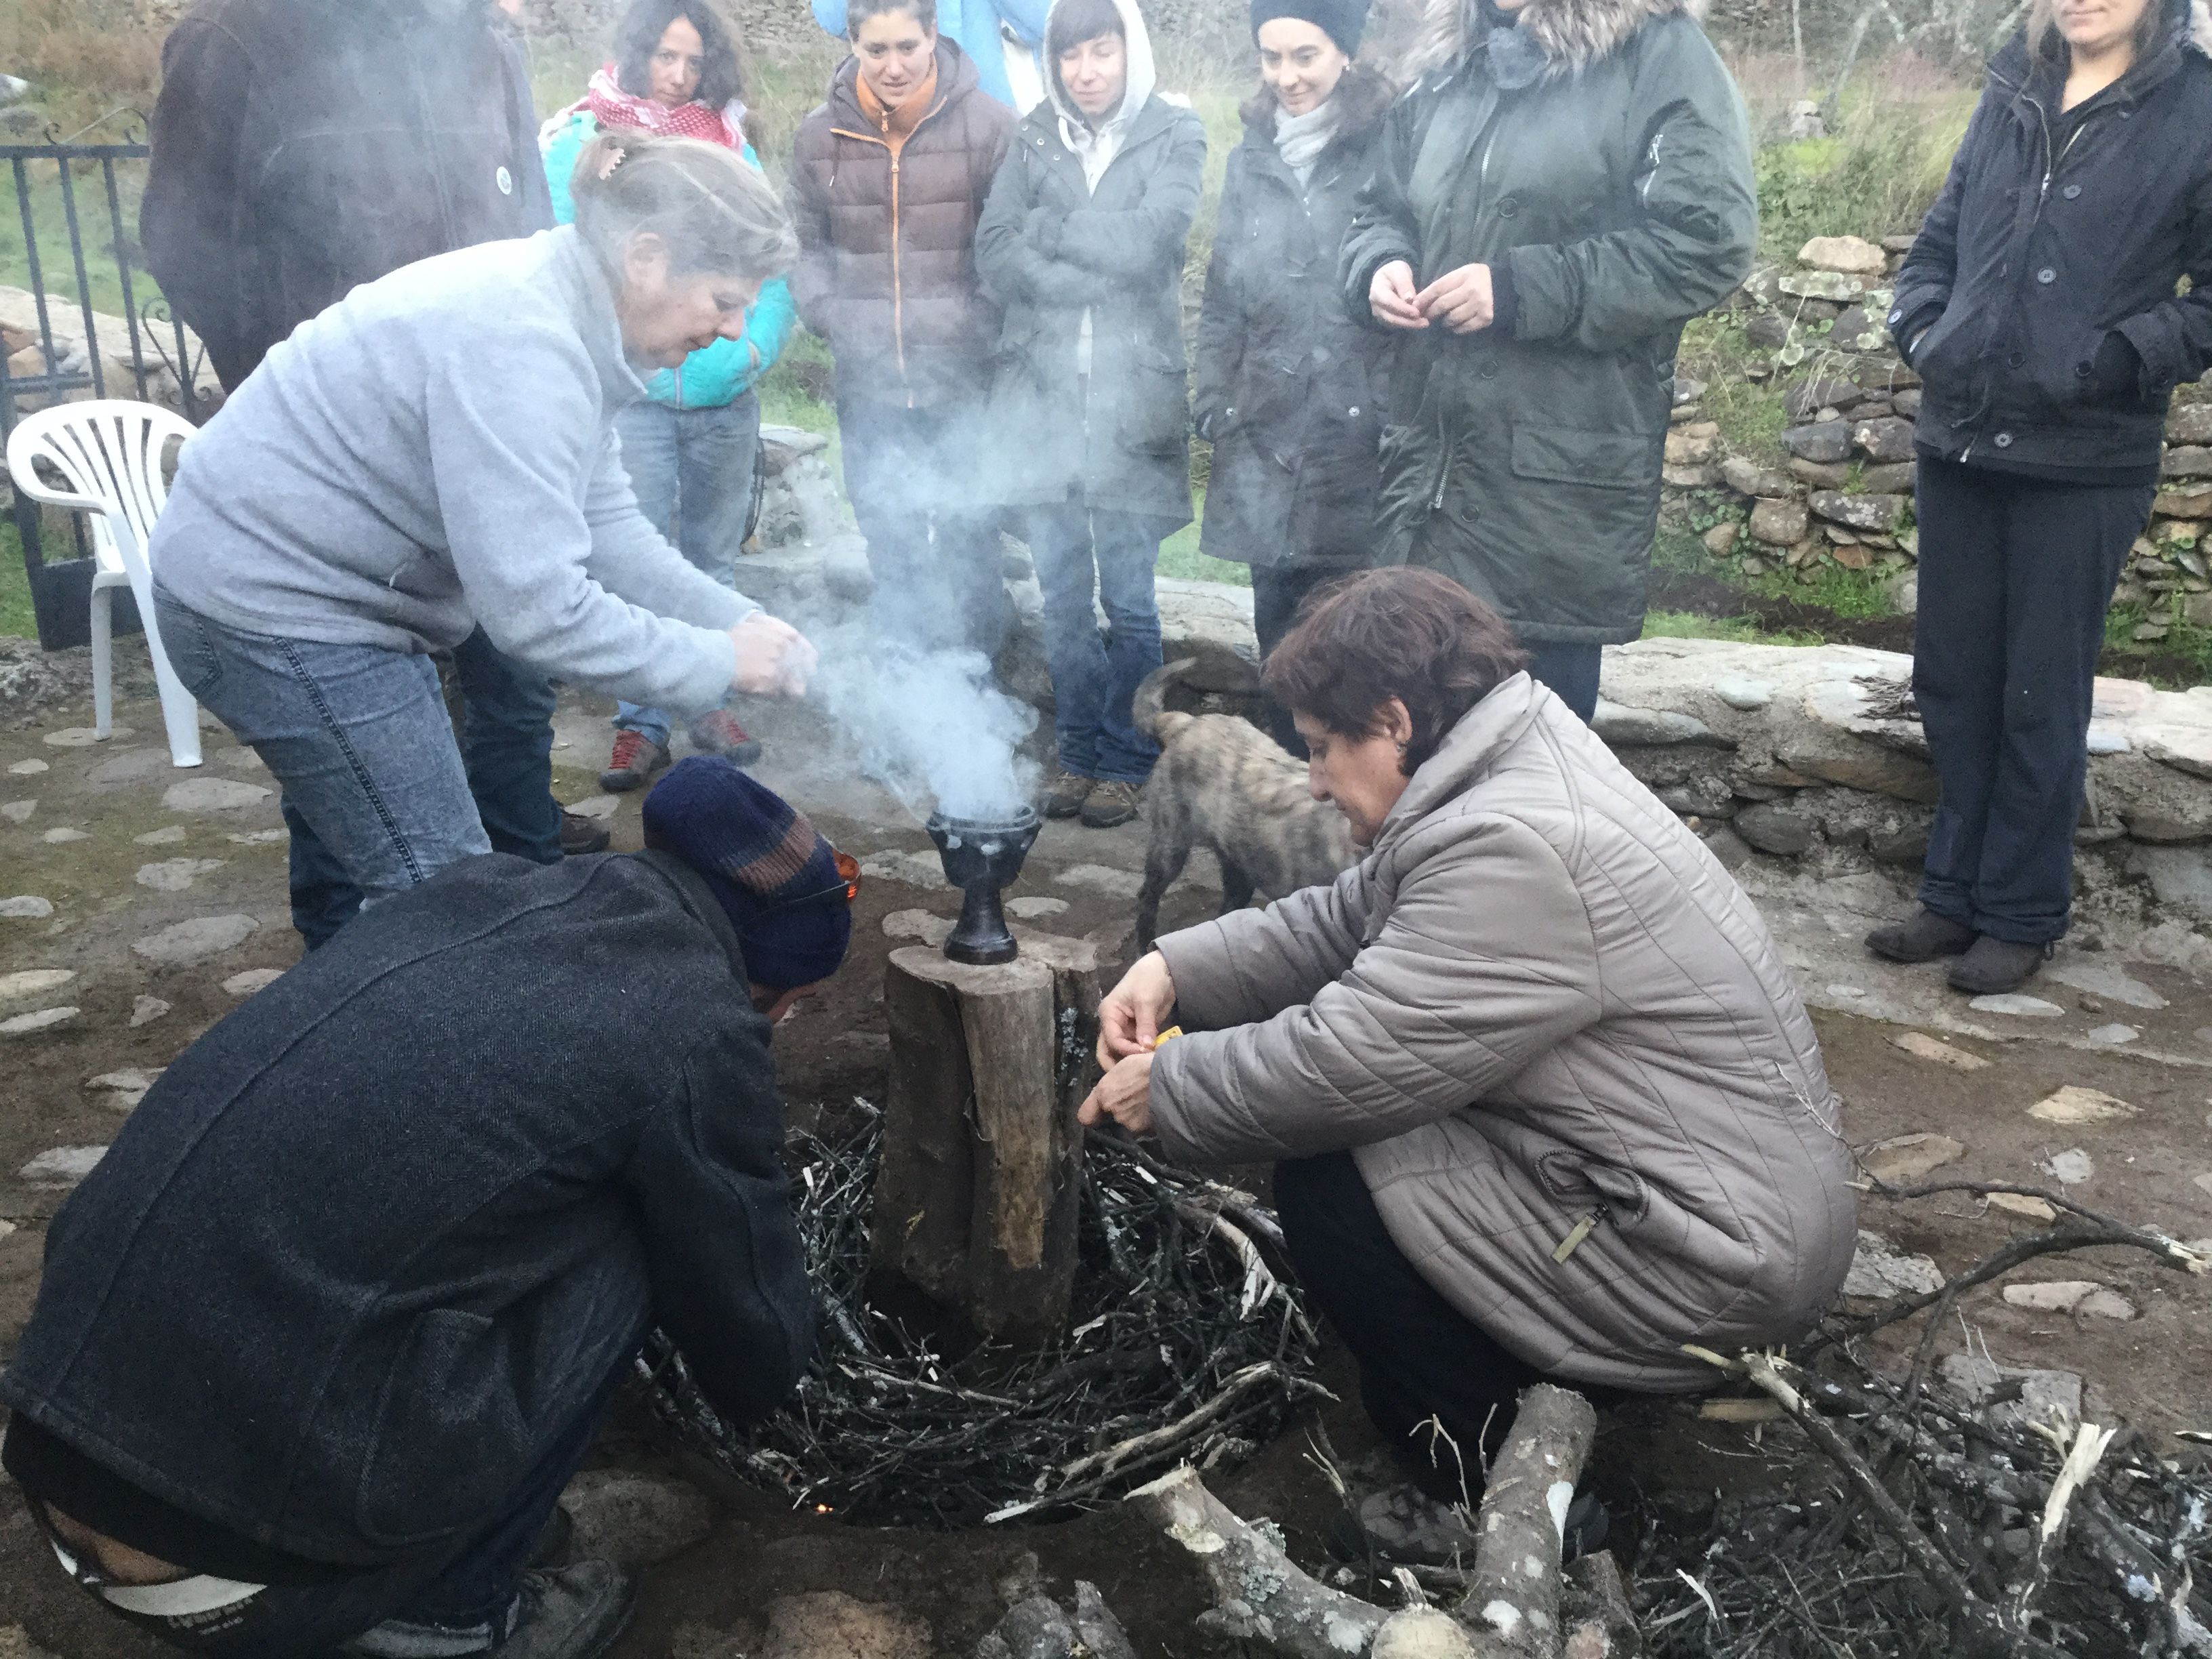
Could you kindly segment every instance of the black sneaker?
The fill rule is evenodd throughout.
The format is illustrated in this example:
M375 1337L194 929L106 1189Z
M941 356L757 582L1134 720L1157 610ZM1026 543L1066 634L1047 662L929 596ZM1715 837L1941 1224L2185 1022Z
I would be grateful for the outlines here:
M1954 989L1975 996L2004 994L2016 990L2027 982L2053 955L2053 947L2050 943L2027 944L2003 941L1982 934L1948 970L1948 981Z
M1864 945L1877 956L1899 963L1921 963L1966 951L1978 937L1972 927L1922 907L1908 918L1881 927L1865 936Z
M636 1595L636 1582L607 1561L589 1559L556 1571L526 1571L522 1577L514 1625L497 1651L504 1659L595 1659L611 1649L628 1623Z

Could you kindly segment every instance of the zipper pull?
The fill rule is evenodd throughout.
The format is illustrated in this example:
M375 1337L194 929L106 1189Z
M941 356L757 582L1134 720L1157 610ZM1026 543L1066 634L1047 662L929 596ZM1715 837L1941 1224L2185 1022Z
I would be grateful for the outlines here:
M1555 1264L1564 1264L1586 1240L1600 1224L1606 1213L1604 1207L1600 1206L1579 1220L1553 1252L1552 1258Z

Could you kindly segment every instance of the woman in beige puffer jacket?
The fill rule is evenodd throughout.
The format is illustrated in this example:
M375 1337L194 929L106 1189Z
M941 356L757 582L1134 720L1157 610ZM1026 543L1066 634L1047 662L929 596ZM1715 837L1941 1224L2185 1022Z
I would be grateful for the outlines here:
M1395 568L1358 575L1319 605L1267 663L1266 684L1313 746L1313 790L1344 811L1367 855L1335 882L1164 938L1107 1000L1103 1058L1113 1066L1085 1113L1154 1131L1176 1157L1218 1164L1278 1161L1277 1194L1303 1278L1361 1360L1370 1408L1394 1437L1434 1413L1471 1457L1490 1401L1501 1434L1519 1389L1540 1376L1606 1391L1687 1391L1715 1380L1685 1344L1729 1352L1799 1336L1834 1297L1855 1248L1853 1164L1808 1017L1751 901L1699 842L1552 693L1518 671L1522 656L1495 613L1439 574ZM1151 1048L1171 1014L1192 1032Z

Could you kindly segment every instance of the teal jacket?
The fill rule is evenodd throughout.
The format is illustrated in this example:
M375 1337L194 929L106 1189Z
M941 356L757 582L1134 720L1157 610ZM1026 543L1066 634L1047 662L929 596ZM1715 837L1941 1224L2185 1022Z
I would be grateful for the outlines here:
M659 370L644 381L650 399L681 409L721 407L748 393L778 359L792 329L796 311L787 280L780 276L764 284L749 315L745 334L741 340L722 339L690 356L678 368ZM580 107L559 124L544 144L544 157L556 223L568 225L575 217L570 183L579 152L598 132L596 118ZM749 143L744 157L758 169L759 159Z

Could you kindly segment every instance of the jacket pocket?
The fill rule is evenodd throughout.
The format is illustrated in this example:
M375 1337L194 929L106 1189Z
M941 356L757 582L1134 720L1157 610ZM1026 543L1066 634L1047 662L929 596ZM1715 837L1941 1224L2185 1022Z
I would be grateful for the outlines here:
M1123 404L1116 428L1121 447L1137 453L1170 453L1179 449L1186 440L1189 424L1187 374L1179 355L1167 352L1148 340L1139 339L1135 344L1123 386Z
M1510 464L1516 476L1535 480L1609 489L1648 490L1656 484L1655 444L1642 434L1518 422L1514 426Z
M410 1324L386 1382L362 1474L357 1515L362 1536L378 1544L401 1547L427 1542L486 1519L521 1475L531 1442L530 1427L513 1386L516 1370L499 1326L483 1315L451 1308L423 1311Z

